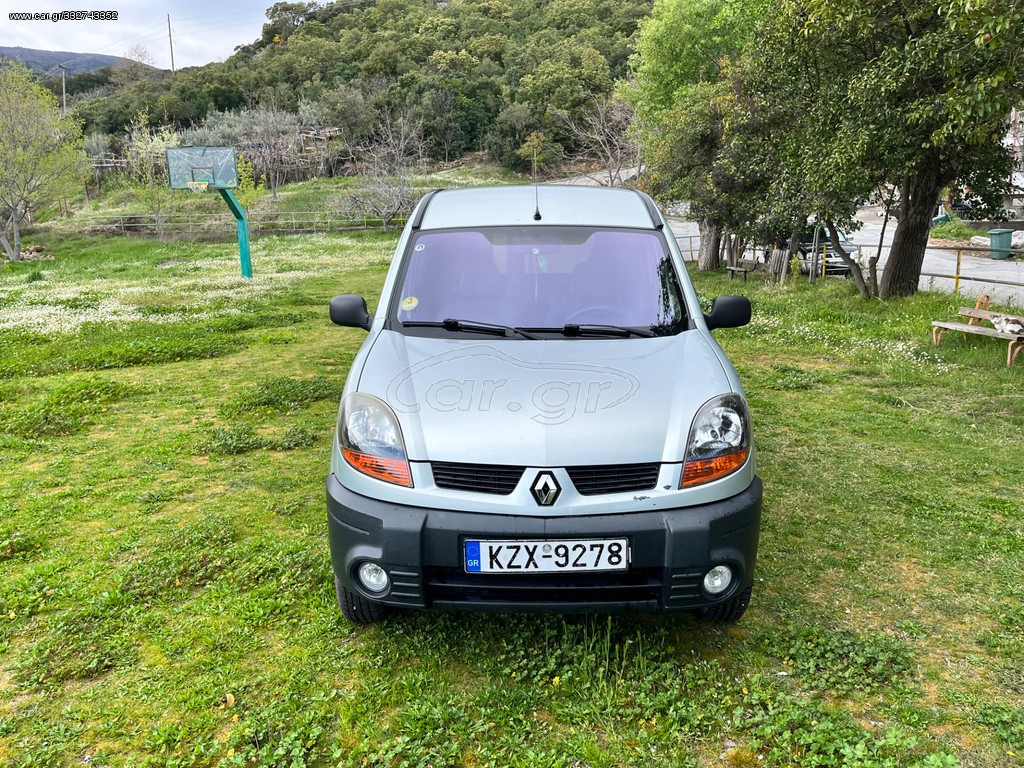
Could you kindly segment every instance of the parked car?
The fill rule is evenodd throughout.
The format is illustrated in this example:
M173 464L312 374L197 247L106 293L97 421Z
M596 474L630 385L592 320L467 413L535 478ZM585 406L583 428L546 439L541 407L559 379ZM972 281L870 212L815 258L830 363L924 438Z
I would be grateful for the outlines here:
M428 194L419 202L400 238L376 311L370 314L363 296L337 295L329 305L332 322L369 332L349 371L340 406L327 486L328 527L338 603L345 618L362 624L380 619L390 608L562 611L663 610L697 611L709 620L732 621L742 616L750 600L759 538L762 485L756 473L749 410L737 373L710 331L745 325L752 314L747 298L719 296L705 315L664 218L650 198L634 190L551 186L525 186L449 190Z
M822 262L826 275L845 276L850 275L850 269L832 245L827 228L818 226L817 250L815 255L814 249L815 243L815 229L812 225L802 234L798 252L801 274L809 274L812 264L816 263L817 274L822 274ZM840 231L838 237L843 250L856 262L859 255L859 247L851 242L845 233Z

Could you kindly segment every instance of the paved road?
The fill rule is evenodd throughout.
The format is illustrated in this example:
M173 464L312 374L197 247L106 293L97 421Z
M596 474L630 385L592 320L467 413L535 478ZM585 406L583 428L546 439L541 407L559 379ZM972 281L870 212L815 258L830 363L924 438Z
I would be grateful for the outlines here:
M963 295L974 297L981 293L988 293L994 301L1024 309L1024 287L1003 285L988 281L999 280L1024 284L1024 257L1019 255L1014 260L995 260L986 252L964 252L962 258L960 290ZM954 275L956 271L957 250L929 247L926 251L920 284L920 289L953 292L954 279L935 277L929 275ZM882 232L882 219L876 215L877 208L862 210L858 218L863 222L862 228L850 236L851 240L861 247L865 263L869 255L876 251ZM695 256L699 243L697 223L670 217L670 225L684 255L689 260L691 251ZM879 276L887 257L896 222L890 221L886 228L879 267Z

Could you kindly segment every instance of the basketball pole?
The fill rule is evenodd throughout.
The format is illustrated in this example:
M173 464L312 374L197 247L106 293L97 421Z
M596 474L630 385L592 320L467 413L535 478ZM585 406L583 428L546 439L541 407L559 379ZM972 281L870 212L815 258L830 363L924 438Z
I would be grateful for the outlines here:
M251 257L250 253L247 216L244 208L234 196L230 189L220 188L220 193L235 217L237 225L241 272L243 278L252 279Z
M229 187L238 184L237 166L234 149L230 147L167 147L165 153L168 175L168 183L172 189L191 189L195 191L204 191L212 187L218 190L236 220L240 258L241 276L246 279L252 279L252 270L247 213Z

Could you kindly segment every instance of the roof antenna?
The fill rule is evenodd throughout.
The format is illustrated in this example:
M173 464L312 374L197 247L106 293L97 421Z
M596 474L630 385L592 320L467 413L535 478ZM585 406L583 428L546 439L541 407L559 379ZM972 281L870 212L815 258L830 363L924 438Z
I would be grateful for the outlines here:
M539 210L539 187L537 179L537 149L535 145L533 149L533 170L535 190L535 212L532 218L536 221L540 221L542 216Z

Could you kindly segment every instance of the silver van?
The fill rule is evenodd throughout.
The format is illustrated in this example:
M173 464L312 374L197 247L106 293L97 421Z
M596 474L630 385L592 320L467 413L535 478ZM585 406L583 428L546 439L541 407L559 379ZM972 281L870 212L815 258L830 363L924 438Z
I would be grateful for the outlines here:
M421 199L403 231L374 315L360 295L337 295L329 305L332 322L369 332L349 372L340 407L327 487L328 527L338 602L344 617L363 624L380 619L389 608L558 611L685 610L719 622L739 619L749 604L759 538L762 486L755 465L748 405L736 372L709 331L749 323L752 308L745 297L721 296L704 315L674 238L652 199L635 190L538 185L436 191Z

